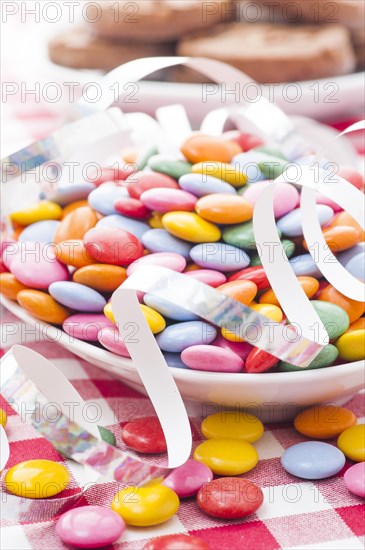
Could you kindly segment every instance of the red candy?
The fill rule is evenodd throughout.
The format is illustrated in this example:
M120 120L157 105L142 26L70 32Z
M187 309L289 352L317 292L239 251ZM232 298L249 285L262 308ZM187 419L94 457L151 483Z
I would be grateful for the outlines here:
M139 200L134 198L128 197L124 197L119 199L114 203L114 207L116 211L125 216L136 218L146 218L150 214L150 210Z
M127 266L144 255L144 250L142 244L137 237L120 228L97 227L88 231L84 237L84 245L88 256L96 261L103 263L123 266Z
M265 351L258 348L253 348L247 357L245 365L245 369L247 373L258 373L267 371L279 362L279 359L270 354Z
M122 168L102 168L100 176L96 179L91 181L96 187L106 182L116 182L124 180L129 176L135 172L135 168L131 165L127 165Z
M152 454L165 452L167 449L165 437L158 418L154 417L143 417L127 423L122 430L122 440L128 447L138 452Z
M243 280L241 279L249 280L253 281L257 286L258 290L266 289L271 286L266 274L264 268L260 266L255 267L249 267L236 272L228 278L229 282L237 280Z
M155 538L147 543L143 548L143 550L210 550L210 547L202 540L200 538L183 534L179 534L175 535L168 535L160 537Z
M253 482L246 479L235 477L227 477L214 480L202 487L199 491L197 497L197 502L200 508L206 513L214 517L225 519L237 519L245 517L255 512L261 506L264 497L261 488Z
M125 181L125 185L129 193L132 198L139 199L141 194L150 189L157 188L170 188L179 189L177 182L172 178L166 175L158 173L142 172L137 172L129 177Z
M241 147L244 152L248 151L253 148L259 147L265 145L264 141L259 137L251 134L244 133L240 133L237 137L233 138L233 142L234 141Z
M358 189L362 189L364 185L364 180L361 174L357 171L350 167L344 166L339 169L339 170L337 175L343 178L348 181Z

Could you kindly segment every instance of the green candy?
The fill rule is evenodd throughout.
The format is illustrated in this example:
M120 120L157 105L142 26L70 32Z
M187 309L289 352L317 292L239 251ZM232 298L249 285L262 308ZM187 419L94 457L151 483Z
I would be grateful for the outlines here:
M223 230L222 235L223 241L228 244L247 250L256 251L256 245L253 228L253 224L251 221L240 224L230 226ZM282 233L278 230L280 237Z
M116 439L113 433L109 430L104 427L100 426L98 426L98 429L101 437L103 441L113 446L116 446Z
M141 152L141 156L137 159L136 163L138 167L139 170L143 170L147 165L148 162L150 158L158 154L158 149L154 146L148 148Z
M279 149L275 147L265 146L261 146L251 149L254 151L256 151L264 153L272 157L275 157L283 160L287 160L287 159L280 149Z
M335 362L337 358L339 353L337 348L333 344L329 344L324 347L314 360L305 368L298 367L286 362L280 362L277 369L281 372L299 371L316 369L330 366Z
M295 243L287 239L283 239L281 242L285 252L288 259L292 257L294 255L295 251ZM251 258L250 267L257 266L261 266L262 264L261 260L257 252L253 254L252 253Z
M311 303L316 311L328 333L330 340L336 339L344 333L348 328L350 324L349 318L347 312L343 309L335 304L329 302L317 300L312 300Z
M161 155L155 155L150 157L147 164L150 168L156 172L162 173L171 177L177 180L182 176L186 174L191 173L191 168L192 166L189 162L181 160L171 160L166 158Z
M258 163L259 168L268 179L274 179L280 176L288 165L287 161L277 157L268 155L264 160L260 160Z

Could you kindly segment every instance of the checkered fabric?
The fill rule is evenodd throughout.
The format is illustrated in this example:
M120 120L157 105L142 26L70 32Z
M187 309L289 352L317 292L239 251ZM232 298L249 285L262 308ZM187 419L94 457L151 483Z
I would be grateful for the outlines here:
M286 448L306 439L295 431L291 424L266 425L263 437L255 444L260 460L256 468L243 476L255 482L263 489L265 501L257 513L243 520L227 521L212 518L201 512L194 498L184 499L177 514L163 525L147 528L128 527L118 542L107 548L132 550L143 548L149 539L166 534L186 533L200 537L214 550L249 550L301 549L360 550L364 548L365 532L365 502L347 491L342 478L345 470L352 464L348 462L339 474L329 479L316 482L301 481L285 472L280 464L280 457ZM153 414L153 409L148 399L115 379L102 370L73 355L55 343L30 341L28 334L27 345L51 360L70 380L86 402L97 403L108 415L118 445L122 447L121 428L129 419ZM28 104L19 109L16 105L9 104L4 111L8 131L7 152L45 135L60 123L60 114L49 112L39 105L32 106ZM0 404L9 414L6 430L10 444L10 467L24 460L40 458L64 462L64 458L29 425L21 423L20 419L3 399ZM55 534L54 521L21 525L2 520L1 547L5 550L24 550L37 549L54 550L67 549ZM118 484L110 482L91 487L82 498L80 504L93 504L109 506L113 496L118 490ZM364 422L364 393L359 393L346 406L358 416L360 422ZM199 417L191 417L194 447L202 440ZM3 342L2 354L14 344L21 343L21 330ZM67 460L72 476L71 491L75 490L80 482L78 470ZM3 329L8 323L20 322L3 309L2 314Z

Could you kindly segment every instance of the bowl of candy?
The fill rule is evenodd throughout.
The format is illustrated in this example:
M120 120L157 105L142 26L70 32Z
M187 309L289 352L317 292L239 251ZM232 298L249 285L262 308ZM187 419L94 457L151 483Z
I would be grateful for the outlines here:
M363 177L352 164L353 151L342 161L348 143L340 140L326 149L329 131L307 121L318 138L309 142L282 111L262 98L258 104L240 105L233 109L220 109L207 115L199 131L192 131L182 106L160 107L155 120L142 113L123 115L118 108L104 110L110 102L104 97L92 111L82 98L65 126L45 141L3 160L4 187L3 242L0 274L2 303L21 320L35 327L41 336L58 342L75 354L112 373L136 389L144 389L130 346L138 341L138 324L127 310L122 332L123 303L116 307L119 289L134 289L144 317L184 399L217 406L242 407L269 421L294 416L302 407L325 402L342 404L364 386L365 317L364 280ZM182 62L221 82L246 81L242 73L224 64L202 59L157 58L129 63L105 76L104 90L114 81L136 80L157 68ZM230 117L237 129L225 131L225 123ZM98 126L97 140L89 131ZM57 162L63 174L54 176ZM65 168L75 167L73 179ZM38 173L29 174L36 164ZM334 170L338 157L342 163Z

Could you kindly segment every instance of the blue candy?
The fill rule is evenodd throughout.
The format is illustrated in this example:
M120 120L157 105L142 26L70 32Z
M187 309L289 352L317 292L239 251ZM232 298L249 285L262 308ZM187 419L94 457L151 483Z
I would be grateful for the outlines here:
M144 233L141 239L144 246L154 253L161 252L171 252L179 254L189 261L190 257L191 244L184 241L173 236L166 229L155 228L157 229L150 229Z
M87 199L89 193L95 190L95 186L90 183L84 182L86 183L79 183L63 185L59 187L56 191L54 195L47 197L47 199L57 203L58 204L63 207L75 201ZM40 198L46 198L43 193L42 195L41 193Z
M106 300L103 296L93 289L84 285L78 283L67 281L63 281L57 282L51 284L48 289L50 294L56 301L65 306L73 309L79 311L94 313L102 312L106 304Z
M355 256L361 253L365 252L365 242L360 242L351 248L339 253L337 256L337 258L340 262L342 265L346 266L347 263Z
M45 243L50 243L54 242L54 237L57 229L60 223L59 221L49 220L45 220L31 224L24 229L21 233L18 239L19 242L23 242L27 241Z
M191 259L200 266L206 268L224 272L235 271L246 268L250 263L250 259L246 252L239 248L225 243L215 242L217 243L205 243L199 244L193 247L190 252Z
M268 159L272 158L264 153L257 151L252 150L247 152L236 155L231 162L236 168L248 176L248 184L257 182L262 181L267 179L265 175L261 170L258 165L259 162L263 162Z
M144 299L145 304L155 310L159 312L163 317L167 317L174 320L179 321L190 321L199 319L199 317L185 309L172 303L165 299L161 297L155 295L149 294L145 294Z
M365 252L362 252L352 257L346 264L346 269L355 277L360 280L365 281Z
M128 197L129 195L127 189L123 187L116 185L113 183L104 183L97 188L89 194L88 198L88 202L90 206L98 212L106 216L109 215L116 214L117 212L114 207L114 204L118 199Z
M330 477L338 473L344 467L346 460L344 454L336 447L327 443L316 441L307 441L292 446L285 451L281 459L281 464L286 471L295 476L305 479L322 479Z
M190 321L169 325L164 331L157 335L156 340L161 350L174 353L180 353L186 348L194 345L209 344L214 340L217 334L217 330L207 323L200 321Z
M117 214L113 214L105 217L98 221L95 227L116 227L121 228L127 231L140 239L145 232L150 230L150 226L143 222Z
M298 208L287 214L277 221L277 227L281 230L282 234L286 236L293 237L301 236L303 233L301 219L301 212L300 208ZM316 205L317 217L319 221L321 226L325 225L333 218L334 214L333 209L326 205L322 205L318 204L320 205Z
M202 174L185 174L179 178L179 186L184 190L193 194L198 197L201 197L210 194L221 193L236 194L236 190L228 183L218 178Z
M173 353L165 352L163 354L167 364L170 367L182 369L187 369L187 367L182 361L179 353Z
M319 270L310 253L299 255L290 259L290 263L294 272L296 276L311 276L317 278L323 277L320 270Z

